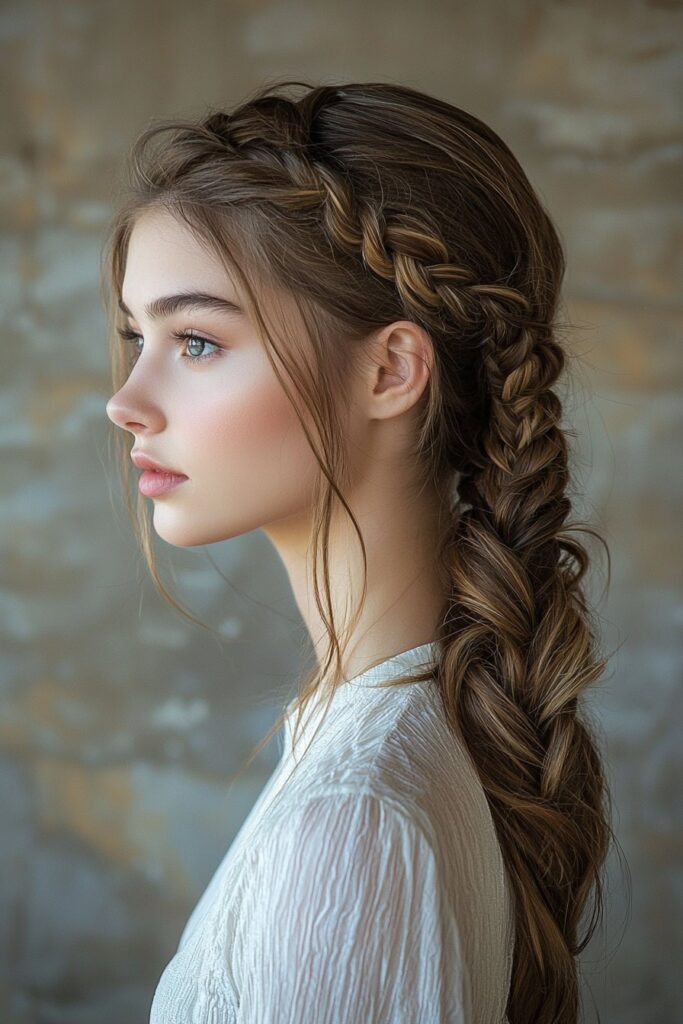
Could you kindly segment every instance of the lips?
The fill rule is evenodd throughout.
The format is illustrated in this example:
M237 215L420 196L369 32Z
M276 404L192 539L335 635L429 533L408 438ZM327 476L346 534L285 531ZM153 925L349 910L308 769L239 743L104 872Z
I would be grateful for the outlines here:
M135 466L144 470L150 470L156 472L169 474L175 476L187 478L186 475L159 462L140 452L133 450L131 453L131 459Z

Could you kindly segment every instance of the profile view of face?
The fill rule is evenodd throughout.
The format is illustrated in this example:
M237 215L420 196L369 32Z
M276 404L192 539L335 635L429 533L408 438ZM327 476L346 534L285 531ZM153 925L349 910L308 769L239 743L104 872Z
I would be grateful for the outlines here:
M188 478L154 498L154 529L161 538L175 546L205 545L277 523L283 528L297 524L300 516L306 517L318 466L298 419L270 363L258 334L245 312L237 291L223 264L196 239L188 227L166 211L146 211L138 218L130 238L121 298L128 310L125 325L139 337L129 342L136 360L124 385L110 398L105 409L113 424L133 434L135 451ZM239 310L180 305L173 311L155 315L151 307L158 299L198 292L234 303ZM174 334L194 335L179 340Z

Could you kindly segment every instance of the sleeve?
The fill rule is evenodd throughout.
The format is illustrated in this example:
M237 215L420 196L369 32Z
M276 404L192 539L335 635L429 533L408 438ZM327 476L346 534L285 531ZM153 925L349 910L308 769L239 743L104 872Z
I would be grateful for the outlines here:
M458 948L446 948L455 936L446 917L435 857L422 831L404 813L376 796L365 794L333 794L309 798L275 826L255 855L249 916L241 945L239 1024L442 1024L468 1024L463 1010Z

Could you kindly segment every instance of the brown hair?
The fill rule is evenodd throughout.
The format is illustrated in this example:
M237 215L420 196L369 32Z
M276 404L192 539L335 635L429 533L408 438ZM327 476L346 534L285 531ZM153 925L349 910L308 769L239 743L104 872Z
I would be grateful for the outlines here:
M556 314L565 260L558 233L514 155L496 133L472 115L444 101L397 84L367 83L316 86L288 81L263 86L231 111L210 110L199 120L161 120L146 128L133 146L129 194L112 225L106 268L108 293L120 297L128 240L138 213L154 205L172 211L219 255L240 283L276 374L292 402L320 467L311 541L317 604L330 637L326 663L303 676L295 706L299 715L334 661L332 687L340 682L343 646L334 620L326 554L332 512L341 505L351 518L367 565L362 533L344 498L347 464L341 428L345 383L368 333L397 319L410 319L428 331L434 358L420 426L411 456L422 478L451 494L441 547L445 600L437 638L441 653L434 674L446 719L474 760L493 817L515 900L515 948L507 1013L511 1024L568 1024L577 1020L580 1000L576 959L602 917L602 870L611 835L607 781L579 696L601 676L608 659L596 654L597 633L581 586L590 558L575 534L580 529L607 545L592 527L569 523L568 430L560 427L562 405L555 385L566 363ZM155 568L149 514L140 495L134 510L129 492L130 436L119 430L125 496L155 582L172 605L197 623L167 591ZM275 344L276 323L266 324L266 290L292 299L304 328ZM114 342L111 367L117 390L130 370ZM250 755L247 765L285 721L282 715ZM367 575L350 631L361 613ZM321 552L324 596L317 586Z

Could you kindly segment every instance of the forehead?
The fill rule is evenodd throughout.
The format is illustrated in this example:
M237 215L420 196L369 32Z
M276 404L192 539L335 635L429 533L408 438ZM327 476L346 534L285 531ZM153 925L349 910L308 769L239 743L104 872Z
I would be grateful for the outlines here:
M235 291L231 278L216 254L210 251L208 245L194 235L190 228L166 210L147 210L138 216L129 238L122 289L122 298L127 305L134 306L158 294L184 290L213 291L229 294Z

